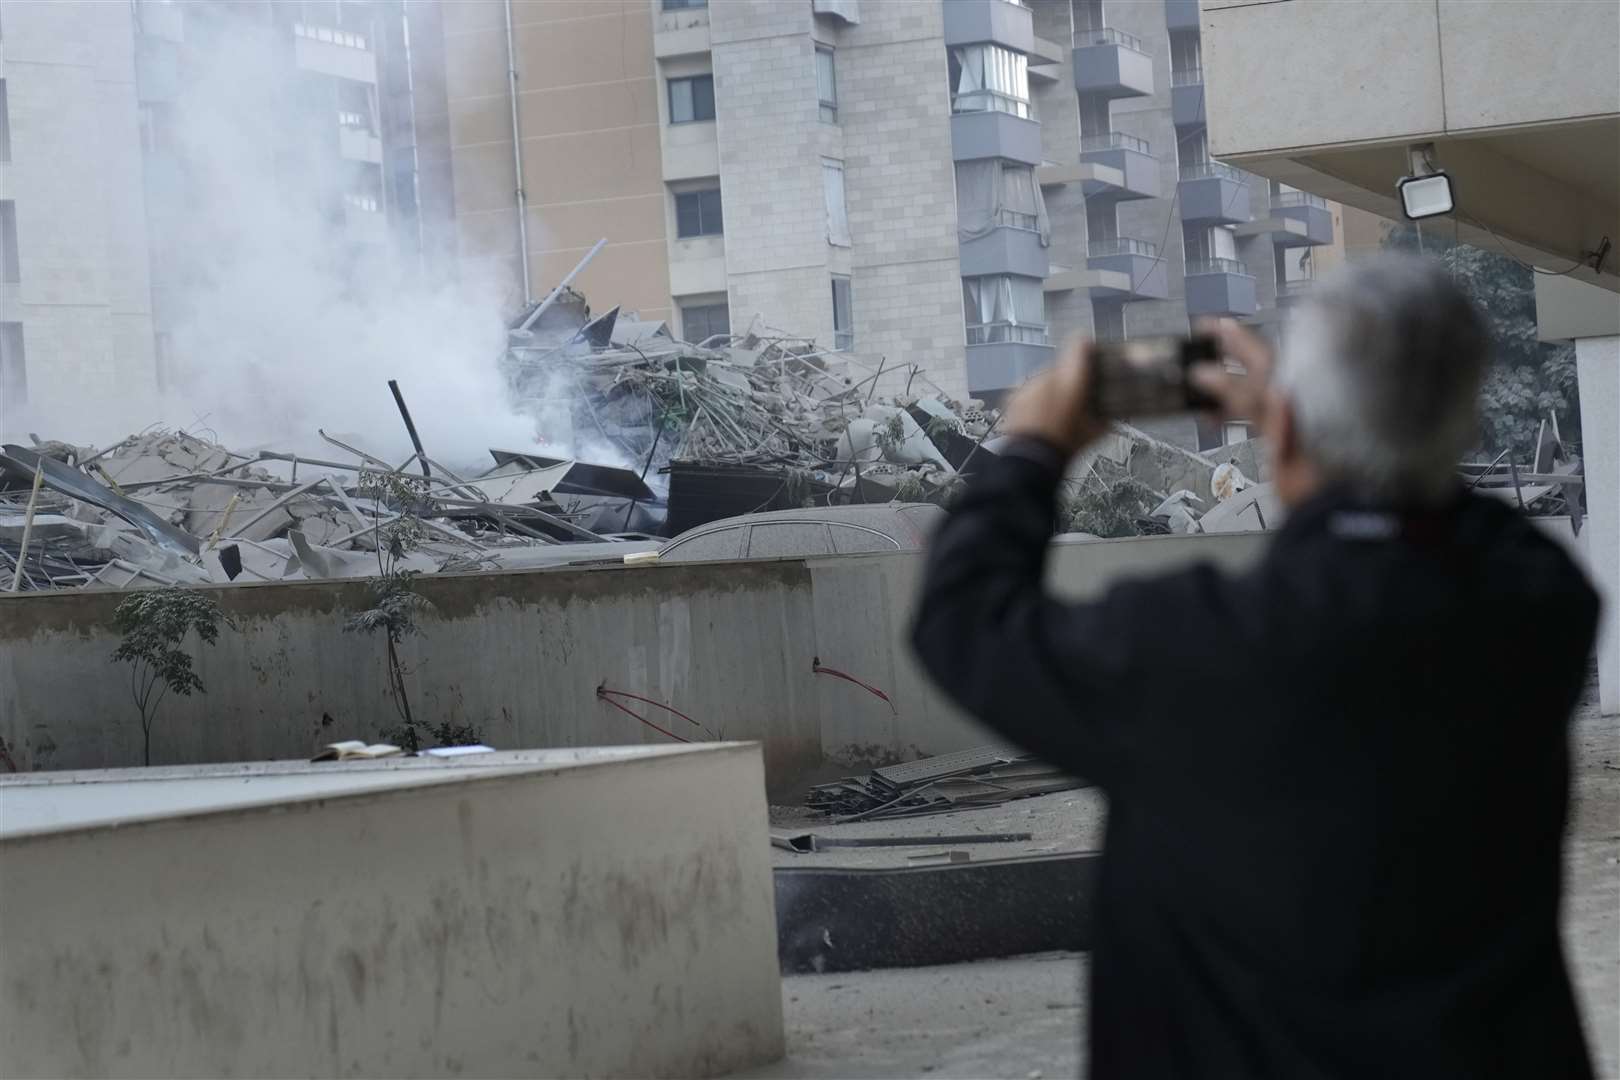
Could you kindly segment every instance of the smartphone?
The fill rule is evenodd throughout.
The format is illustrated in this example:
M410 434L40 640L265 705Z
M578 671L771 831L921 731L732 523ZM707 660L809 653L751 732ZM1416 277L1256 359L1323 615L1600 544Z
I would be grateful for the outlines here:
M1098 416L1113 419L1171 414L1213 408L1217 404L1190 382L1189 371L1193 364L1218 362L1219 351L1216 339L1206 334L1187 337L1158 337L1099 343L1094 352L1091 393L1092 409Z

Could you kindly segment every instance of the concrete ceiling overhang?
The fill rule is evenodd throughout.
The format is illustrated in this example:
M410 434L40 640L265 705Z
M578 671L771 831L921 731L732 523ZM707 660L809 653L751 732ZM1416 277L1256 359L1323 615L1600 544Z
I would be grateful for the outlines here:
M1620 293L1620 116L1606 116L1593 119L1434 137L1434 163L1452 175L1457 215L1431 219L1424 227L1485 249L1504 251L1526 262L1555 272L1571 269L1569 276ZM1395 183L1410 172L1406 138L1401 141L1299 148L1228 156L1227 160L1245 169L1327 198L1396 220L1403 218ZM1600 271L1592 268L1590 255L1606 236L1612 245Z

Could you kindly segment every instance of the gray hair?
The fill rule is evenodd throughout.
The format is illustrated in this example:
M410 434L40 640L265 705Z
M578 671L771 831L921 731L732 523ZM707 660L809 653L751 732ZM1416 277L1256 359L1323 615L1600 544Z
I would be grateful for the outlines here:
M1487 331L1477 309L1437 261L1413 256L1385 255L1356 264L1315 288L1285 332L1277 384L1294 406L1303 451L1329 481L1346 487L1362 497L1383 502L1430 503L1443 499L1456 485L1456 465L1476 441L1478 398L1490 348Z

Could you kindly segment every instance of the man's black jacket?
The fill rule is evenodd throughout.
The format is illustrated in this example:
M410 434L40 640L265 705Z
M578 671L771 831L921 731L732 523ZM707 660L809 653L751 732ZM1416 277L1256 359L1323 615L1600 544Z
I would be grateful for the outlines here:
M1234 577L1205 565L1117 585L1095 603L1065 604L1042 592L1059 470L1033 452L996 459L974 480L933 540L913 641L925 668L961 706L1018 744L1105 789L1110 800L1092 956L1090 1044L1093 1078L1584 1078L1591 1073L1559 941L1560 845L1568 792L1566 722L1583 683L1598 616L1598 598L1568 557L1507 505L1461 492L1447 510L1420 517L1381 513L1328 494L1295 511L1256 570Z

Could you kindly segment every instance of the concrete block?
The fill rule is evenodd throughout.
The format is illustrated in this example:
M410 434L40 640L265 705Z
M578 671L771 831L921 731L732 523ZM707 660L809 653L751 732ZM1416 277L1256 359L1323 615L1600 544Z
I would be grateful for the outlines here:
M130 770L0 780L0 1073L10 1076L710 1076L776 1059L783 1052L774 909L760 754L755 744L514 752L444 760L409 759L318 765L292 763Z

